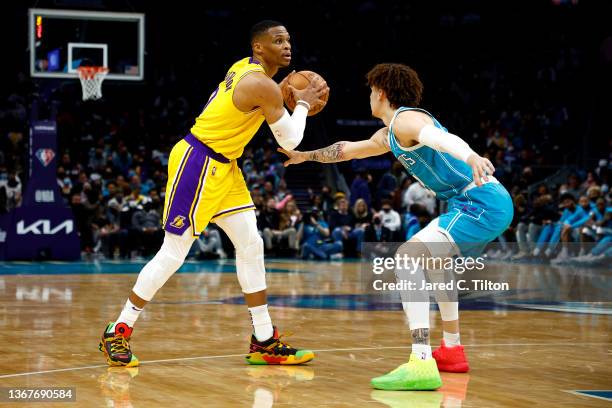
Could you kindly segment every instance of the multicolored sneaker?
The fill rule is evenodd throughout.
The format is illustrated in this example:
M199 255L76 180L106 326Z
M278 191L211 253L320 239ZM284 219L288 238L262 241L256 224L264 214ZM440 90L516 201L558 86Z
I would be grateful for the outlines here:
M410 355L409 362L402 365L387 374L372 379L371 384L373 388L384 390L399 391L405 390L409 391L436 390L442 386L442 382L435 360L432 358L426 360L422 360L414 353Z
M133 329L123 322L117 324L114 322L109 322L102 336L102 338L99 344L99 350L105 354L109 366L118 366L133 367L138 366L139 362L136 356L132 354L129 344L129 339Z
M274 327L273 337L268 340L261 342L257 340L253 333L251 337L250 351L246 358L248 364L261 365L293 365L306 363L314 358L314 353L309 350L299 350L291 347L287 344L281 341L277 328Z
M457 373L465 373L469 371L469 364L465 355L463 346L459 345L451 347L446 347L444 340L442 339L440 347L433 351L432 356L436 361L439 371Z

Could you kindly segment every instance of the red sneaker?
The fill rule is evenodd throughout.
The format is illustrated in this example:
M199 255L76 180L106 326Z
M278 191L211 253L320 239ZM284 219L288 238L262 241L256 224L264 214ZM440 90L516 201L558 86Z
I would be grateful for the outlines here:
M460 345L452 347L446 347L444 340L442 339L440 347L433 351L433 358L436 360L439 371L457 373L464 373L469 371L469 365L464 352L464 347Z

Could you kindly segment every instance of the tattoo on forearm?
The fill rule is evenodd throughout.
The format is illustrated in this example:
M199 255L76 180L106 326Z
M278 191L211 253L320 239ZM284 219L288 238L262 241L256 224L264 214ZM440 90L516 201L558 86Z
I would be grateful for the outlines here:
M309 152L308 156L308 160L313 161L324 163L338 162L343 160L343 148L346 142L338 142L334 144L317 150Z
M427 328L418 328L420 329L412 330L411 332L413 343L414 344L429 344L429 329Z

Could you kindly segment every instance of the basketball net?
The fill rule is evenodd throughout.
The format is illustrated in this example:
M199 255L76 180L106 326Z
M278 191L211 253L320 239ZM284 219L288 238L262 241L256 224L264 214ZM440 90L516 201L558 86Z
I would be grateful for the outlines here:
M83 98L84 101L89 100L97 100L102 97L101 86L104 79L108 72L108 68L95 66L83 66L77 68L80 81L82 86Z

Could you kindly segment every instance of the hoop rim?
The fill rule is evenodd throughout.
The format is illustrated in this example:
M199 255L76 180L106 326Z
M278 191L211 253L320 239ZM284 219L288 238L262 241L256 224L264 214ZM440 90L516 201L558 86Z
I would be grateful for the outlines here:
M85 79L91 79L97 75L101 74L106 75L109 71L108 67L98 66L78 66L77 70L79 77Z

